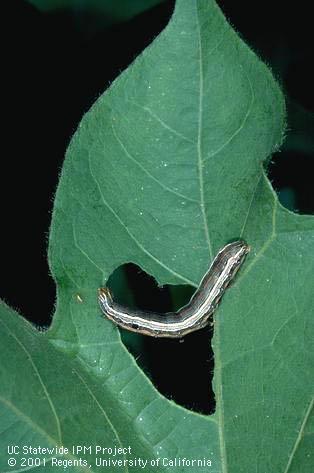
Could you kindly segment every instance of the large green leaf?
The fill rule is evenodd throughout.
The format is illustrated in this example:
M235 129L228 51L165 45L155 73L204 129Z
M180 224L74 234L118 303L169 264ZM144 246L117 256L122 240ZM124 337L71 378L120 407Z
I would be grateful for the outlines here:
M112 85L84 117L68 149L55 201L50 240L50 266L57 285L58 299L52 327L46 334L37 334L27 323L3 306L1 315L6 362L1 364L1 391L4 444L24 442L25 437L40 445L93 445L131 447L132 453L118 458L141 458L150 460L168 458L211 460L212 466L183 463L177 472L255 472L310 473L313 469L313 365L313 268L314 218L294 214L281 207L264 173L262 164L281 143L284 129L284 102L280 91L268 69L239 38L226 21L216 4L209 0L177 0L176 10L168 26L154 42ZM215 316L214 346L216 411L213 416L201 416L181 408L159 395L123 346L118 331L110 321L101 318L97 302L97 290L119 265L132 260L161 283L197 285L217 250L231 239L244 237L251 246L251 252L235 283L227 292ZM73 456L87 459L95 472L95 451ZM168 461L157 470L174 471ZM7 454L0 465L5 472ZM145 471L157 471L151 464ZM127 466L113 471L129 471ZM143 471L138 465L133 471Z
M147 380L141 380L141 392L136 392L136 387L140 377L136 364L123 349L121 354L114 353L117 343L112 329L106 332L107 341L82 344L80 348L92 350L104 346L112 347L111 354L99 353L97 358L88 363L78 355L72 357L53 347L45 335L36 331L32 326L3 304L0 305L0 329L1 345L5 348L6 364L2 360L0 373L1 387L0 395L1 443L0 472L11 471L7 460L14 458L17 462L13 471L23 471L33 466L35 459L43 460L39 471L57 472L57 461L68 462L69 471L103 471L97 467L96 459L133 460L153 461L156 455L163 455L163 451L183 457L187 454L200 457L207 456L211 430L216 431L216 424L212 421L207 429L207 419L179 408L173 403L166 401L155 391ZM96 454L96 446L111 448L131 448L131 454L110 455L106 452ZM113 464L106 471L128 472L128 466L119 467ZM29 453L29 448L49 448L51 452ZM8 454L8 446L19 445L18 455ZM70 450L67 454L56 452L55 447L64 446ZM78 452L71 449L84 445L87 450ZM136 393L132 399L128 398L130 386ZM130 465L131 471L142 471L142 467L134 468ZM193 440L188 437L188 431L194 431ZM217 445L211 448L217 458ZM157 471L148 466L146 471ZM45 468L43 463L46 457Z

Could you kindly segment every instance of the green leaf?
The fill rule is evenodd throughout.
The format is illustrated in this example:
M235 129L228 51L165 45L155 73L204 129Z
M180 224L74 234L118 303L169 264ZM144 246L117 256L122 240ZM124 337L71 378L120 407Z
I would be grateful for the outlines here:
M269 70L239 38L226 21L215 2L207 0L177 0L175 13L166 29L111 86L84 117L68 149L55 201L50 238L49 262L57 285L58 299L52 327L46 334L38 334L25 322L2 307L3 346L8 352L8 362L1 367L1 397L4 407L6 443L29 437L42 445L75 445L132 446L132 455L128 458L211 460L212 466L181 463L180 472L255 472L310 473L313 469L313 323L313 264L314 218L290 213L280 205L263 169L263 164L281 144L285 126L283 97ZM214 340L216 413L212 416L202 416L183 409L159 395L122 344L118 331L109 320L101 319L96 292L119 265L132 261L156 278L159 284L190 284L196 287L218 249L230 240L241 236L251 245L251 252L232 287L228 289L215 315ZM95 454L86 453L80 457L88 459L94 472ZM157 471L174 471L166 461ZM113 471L129 471L121 467ZM157 470L150 465L146 471Z
M115 353L116 344L108 332L104 345L112 347L111 358L101 359L103 355L91 362L92 370L80 356L72 357L53 347L45 334L39 332L2 303L0 309L0 329L1 345L6 355L7 363L1 365L0 375L1 387L1 445L0 472L9 471L8 458L15 458L19 467L31 467L35 458L41 459L41 471L57 472L57 460L67 462L70 471L103 471L96 467L96 459L116 460L135 459L151 461L155 457L151 447L156 444L156 449L162 456L164 441L167 436L165 451L178 452L182 457L186 455L185 447L190 454L206 455L211 430L217 427L212 421L210 430L204 429L208 419L178 408L172 403L161 398L148 381L142 379L141 390L132 400L128 399L128 386L136 387L139 375L137 366L125 350L122 356ZM96 446L111 448L131 448L131 454L112 455L96 453ZM24 447L50 449L50 453L25 453ZM10 445L18 445L20 450L18 455L8 455L7 450ZM112 463L108 471L128 472L128 466L120 467ZM53 450L56 446L68 448L70 452L57 454ZM85 446L87 451L73 452L72 446ZM206 433L204 446L198 449L203 433ZM188 439L188 429L195 432L194 440ZM134 468L130 464L130 471L141 471L142 467ZM23 458L27 458L30 463L23 464ZM44 458L47 464L43 468ZM97 347L96 342L91 348Z

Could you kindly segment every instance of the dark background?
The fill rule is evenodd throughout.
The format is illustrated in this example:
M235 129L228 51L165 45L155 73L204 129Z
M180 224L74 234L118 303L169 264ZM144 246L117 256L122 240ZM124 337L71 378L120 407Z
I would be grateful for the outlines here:
M47 242L54 196L66 148L82 116L111 82L154 38L166 25L173 9L174 2L165 2L127 22L108 26L110 18L104 19L104 27L89 14L73 10L43 13L24 1L11 1L2 3L1 21L3 30L1 72L4 80L2 106L3 148L1 162L1 272L0 297L26 317L38 325L47 325L51 319L55 297L55 288L47 264ZM282 151L274 155L269 170L270 179L284 205L300 213L313 213L314 201L312 164L314 151L313 120L313 36L311 2L251 2L228 0L218 2L226 16L245 41L269 64L283 88L287 98L289 134ZM210 413L214 407L209 374L213 370L212 356L209 346L209 328L185 337L183 342L172 340L155 340L144 336L127 342L160 391L184 405L198 411ZM170 310L171 298L167 289L161 296L152 279L147 277L135 267L129 266L126 273L137 306L164 311ZM149 294L149 299L143 300L141 294Z

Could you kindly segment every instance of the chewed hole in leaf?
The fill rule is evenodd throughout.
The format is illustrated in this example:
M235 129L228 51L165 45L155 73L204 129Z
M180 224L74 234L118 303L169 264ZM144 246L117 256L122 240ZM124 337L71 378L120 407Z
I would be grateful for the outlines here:
M215 403L212 387L212 375L214 367L213 353L210 345L211 331L210 326L190 334L181 339L155 338L120 329L123 342L135 359L140 367L152 381L159 392L183 407L208 415L214 411ZM185 285L159 287L156 281L135 264L126 264L116 269L109 279L108 284L114 296L115 301L131 309L135 308L162 313L177 310L188 303L195 289Z
M292 211L302 214L312 214L314 211L314 201L312 175L312 160L310 155L299 152L290 152L284 151L273 156L272 160L267 169L267 173L282 205Z

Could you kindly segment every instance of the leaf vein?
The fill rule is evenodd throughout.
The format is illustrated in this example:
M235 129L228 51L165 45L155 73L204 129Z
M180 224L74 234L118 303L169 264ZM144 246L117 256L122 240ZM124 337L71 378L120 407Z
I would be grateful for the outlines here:
M161 261L151 253L144 247L127 227L123 221L114 209L110 205L105 199L99 183L92 171L91 166L90 160L89 158L90 172L92 177L97 186L103 203L110 211L126 232L138 247L144 253L148 256L155 262L162 267L171 274L181 280L188 284L195 286L194 282L182 275L178 273L174 270Z
M204 94L203 89L203 73L203 56L201 34L200 25L198 15L196 11L196 17L198 29L199 60L199 94L198 117L198 124L197 147L197 151L198 159L197 163L199 180L200 188L200 206L203 219L204 228L205 236L209 250L210 259L213 260L213 252L210 237L208 224L206 215L205 202L204 181L203 170L202 147L202 137L203 115L203 98Z
M121 448L122 446L123 448L123 444L118 433L110 419L108 415L104 409L91 389L85 380L77 371L73 369L73 371L81 381L84 386L91 397L95 402L111 428ZM127 462L124 466L124 470L128 473L129 471L127 464ZM126 459L126 455L124 452L123 455Z
M242 237L246 226L251 209L258 187L263 175L261 174L258 178L256 185L252 194L252 195L248 208L246 215L244 219L244 222L240 233L240 237Z
M92 260L86 252L82 249L77 240L76 235L75 226L73 221L72 221L73 239L76 247L93 265L94 266L100 271L102 275L104 274L103 270Z
M173 128L165 122L156 114L152 111L149 107L141 105L134 101L127 98L126 101L144 110L145 111L153 118L158 122L159 122L161 126L175 135L192 144L195 145L195 142Z
M4 322L3 320L0 320L8 332L24 352L29 360L43 390L53 415L55 419L58 437L60 445L62 445L62 440L61 425L53 402L48 391L44 382L35 364L31 355L27 349L24 345L19 339L10 329Z
M307 422L308 421L314 406L314 398L312 398L307 409L305 413L304 418L299 431L297 437L290 454L288 460L287 465L284 471L284 473L288 473L292 464L293 459L302 439Z
M272 231L270 236L264 243L255 257L251 262L245 269L240 276L239 279L245 277L252 268L258 261L262 256L277 236L276 231L276 224L277 204L277 200L275 196L274 199L274 203L272 215Z
M179 197L192 202L198 203L200 202L196 199L191 198L184 195L172 189L166 185L162 183L159 179L155 178L144 166L133 157L117 134L115 128L112 121L111 121L111 125L114 136L128 158L138 166L146 175L160 186L165 190Z
M242 121L240 125L234 132L220 147L210 154L209 154L204 158L204 162L205 161L213 157L222 151L241 131L245 125L246 121L247 121L252 110L255 98L254 92L251 81L248 75L244 69L243 70L248 80L248 82L250 86L251 96L251 100L247 110Z

